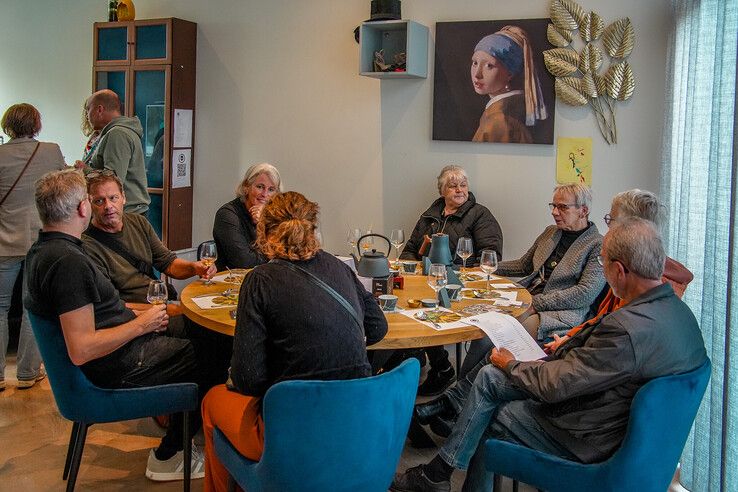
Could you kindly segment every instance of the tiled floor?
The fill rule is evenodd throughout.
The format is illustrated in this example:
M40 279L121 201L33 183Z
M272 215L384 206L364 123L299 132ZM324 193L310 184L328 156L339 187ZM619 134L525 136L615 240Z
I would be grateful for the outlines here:
M6 370L7 389L0 393L0 491L24 492L65 490L61 477L71 424L59 415L47 379L30 389L21 391L16 389L14 356L10 356ZM158 444L161 432L149 418L119 423L95 425L90 428L76 488L80 492L87 491L114 490L139 491L143 490L162 491L181 490L181 483L155 483L145 478L144 473L149 449ZM434 449L416 450L407 445L398 467L399 471L430 460L436 454ZM451 490L460 491L464 473L455 472ZM202 490L202 480L195 480L191 489L195 492ZM505 481L503 490L511 490L510 483ZM533 490L522 485L521 491Z

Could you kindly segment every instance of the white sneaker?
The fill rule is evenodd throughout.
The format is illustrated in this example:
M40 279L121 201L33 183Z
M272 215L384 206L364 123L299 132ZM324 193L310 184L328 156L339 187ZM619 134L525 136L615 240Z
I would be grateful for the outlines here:
M44 368L42 366L35 378L28 380L19 380L17 385L18 389L29 389L34 386L37 382L41 381L46 378L47 375Z
M146 477L154 481L163 481L184 480L184 462L183 451L179 451L168 460L161 461L156 458L153 448L148 458L146 473ZM191 479L199 479L204 477L204 455L193 442L192 448L191 475Z

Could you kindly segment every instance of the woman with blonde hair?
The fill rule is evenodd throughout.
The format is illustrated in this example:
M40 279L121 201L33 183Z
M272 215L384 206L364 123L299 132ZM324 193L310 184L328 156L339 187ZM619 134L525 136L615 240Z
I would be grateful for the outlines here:
M236 198L225 204L217 211L214 222L213 235L218 252L218 257L216 264L219 271L228 268L251 268L266 261L264 257L255 245L256 235L256 227L261 211L267 202L275 195L282 191L281 177L276 167L268 163L261 163L250 166L236 189Z
M274 196L262 209L257 227L257 245L269 262L256 267L244 278L238 305L229 383L215 387L206 395L202 406L206 464L204 491L227 490L228 474L213 451L213 427L217 426L240 453L252 460L259 460L263 449L263 423L260 413L260 399L272 385L285 380L336 380L366 377L372 374L365 347L382 339L387 332L387 323L381 310L372 295L365 290L349 267L332 255L321 250L315 235L318 222L318 205L295 191ZM340 296L351 308L340 303ZM328 286L322 287L316 278Z
M472 57L471 76L474 89L477 94L489 96L489 101L480 119L479 126L471 141L479 142L533 143L531 131L537 120L547 119L547 114L540 83L534 64L532 51L527 33L518 26L505 26L499 31L484 37L477 43Z

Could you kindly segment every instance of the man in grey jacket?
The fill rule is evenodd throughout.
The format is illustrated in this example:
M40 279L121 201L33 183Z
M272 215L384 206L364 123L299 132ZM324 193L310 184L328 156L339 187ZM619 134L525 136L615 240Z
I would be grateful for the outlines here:
M567 459L587 463L601 461L612 455L620 445L626 432L631 402L639 388L653 378L691 371L707 360L704 344L696 319L689 309L674 293L670 285L661 283L665 257L662 241L654 225L645 219L629 218L612 226L604 240L599 260L614 294L626 303L623 307L602 318L599 324L586 327L558 349L548 361L520 362L506 349L493 349L490 358L491 363L478 373L470 394L449 438L429 464L411 468L396 477L391 487L392 491L450 491L450 476L455 468L468 469L464 489L482 490L491 477L485 470L478 448L488 437L503 439Z
M116 92L106 89L93 93L86 102L88 120L94 129L101 132L99 143L89 163L93 170L112 169L123 183L127 202L125 208L126 213L144 214L148 211L150 199L147 189L147 177L141 139L143 129L138 117L121 116L121 104Z

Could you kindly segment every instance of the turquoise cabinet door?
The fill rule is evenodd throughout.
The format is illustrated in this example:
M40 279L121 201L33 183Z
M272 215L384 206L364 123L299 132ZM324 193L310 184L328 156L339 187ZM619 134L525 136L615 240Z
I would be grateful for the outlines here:
M122 112L126 106L127 86L126 82L127 72L126 70L112 70L110 71L96 71L95 91L105 89L109 89L115 92L118 96L121 102Z
M97 45L96 62L128 62L128 25L122 26L108 27L100 27L97 31Z
M165 136L168 130L165 115L165 111L168 77L167 68L153 69L134 69L134 115L138 117L143 127L142 145L146 164L148 188L162 188L164 184L164 166Z
M167 59L167 24L151 24L149 25L137 25L135 28L135 60L146 60Z
M162 230L163 232L163 198L162 194L149 192L151 201L149 207L147 218L159 238L163 238Z

